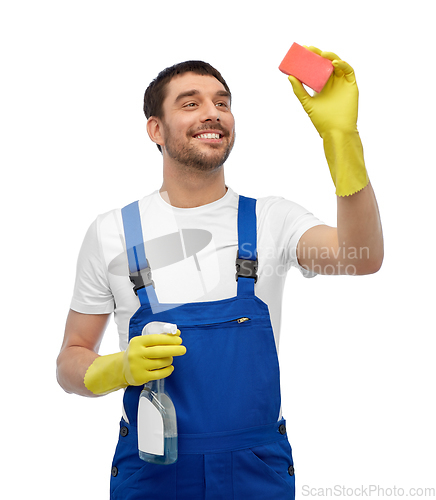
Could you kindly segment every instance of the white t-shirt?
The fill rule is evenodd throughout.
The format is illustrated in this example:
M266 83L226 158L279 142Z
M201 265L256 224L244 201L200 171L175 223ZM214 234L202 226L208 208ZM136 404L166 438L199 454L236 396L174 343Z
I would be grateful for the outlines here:
M174 207L165 202L157 190L139 201L146 256L152 271L152 277L159 303L179 303L213 301L234 297L237 293L236 271L235 264L238 245L237 223L238 195L229 187L226 193L220 200L200 207L183 209ZM140 306L139 300L133 291L128 275L128 265L121 213L121 209L116 209L99 216L91 225L85 237L78 259L76 279L71 309L84 314L101 314L114 312L114 318L118 328L120 350L127 349L129 319ZM309 228L322 223L309 212L297 204L279 197L265 197L257 200L256 208L257 222L258 279L255 289L256 295L268 305L277 346L280 332L283 289L287 272L293 266L299 268L303 275L309 277L314 275L299 267L296 255L296 248L300 238Z

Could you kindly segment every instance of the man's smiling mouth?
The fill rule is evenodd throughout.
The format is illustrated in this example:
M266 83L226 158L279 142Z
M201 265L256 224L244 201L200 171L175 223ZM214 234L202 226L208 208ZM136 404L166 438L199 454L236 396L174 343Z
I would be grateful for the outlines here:
M200 134L196 134L194 137L194 138L199 139L220 139L222 138L222 134L218 133L202 133Z

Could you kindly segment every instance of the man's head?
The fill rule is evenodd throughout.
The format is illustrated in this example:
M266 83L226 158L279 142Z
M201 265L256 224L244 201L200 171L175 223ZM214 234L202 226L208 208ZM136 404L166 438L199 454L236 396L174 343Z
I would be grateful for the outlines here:
M230 109L231 95L229 88L219 72L209 64L201 61L187 61L165 69L151 83L144 94L144 112L148 120L147 131L162 153L162 147L170 157L201 170L208 170L217 162L222 164L228 156L234 143L234 120ZM203 133L220 135L206 135Z

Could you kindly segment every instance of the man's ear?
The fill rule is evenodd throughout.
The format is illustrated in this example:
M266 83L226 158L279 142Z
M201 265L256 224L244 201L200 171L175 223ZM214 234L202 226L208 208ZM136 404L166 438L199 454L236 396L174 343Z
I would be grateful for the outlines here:
M147 122L147 132L151 140L158 145L163 146L164 142L162 132L162 122L157 117L151 116Z

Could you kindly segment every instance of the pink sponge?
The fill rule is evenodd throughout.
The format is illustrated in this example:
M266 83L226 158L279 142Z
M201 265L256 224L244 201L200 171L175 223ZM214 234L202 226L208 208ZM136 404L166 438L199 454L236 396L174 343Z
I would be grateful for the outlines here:
M310 88L319 93L325 85L334 69L331 61L316 54L301 46L294 42L278 68L284 73L295 77Z

